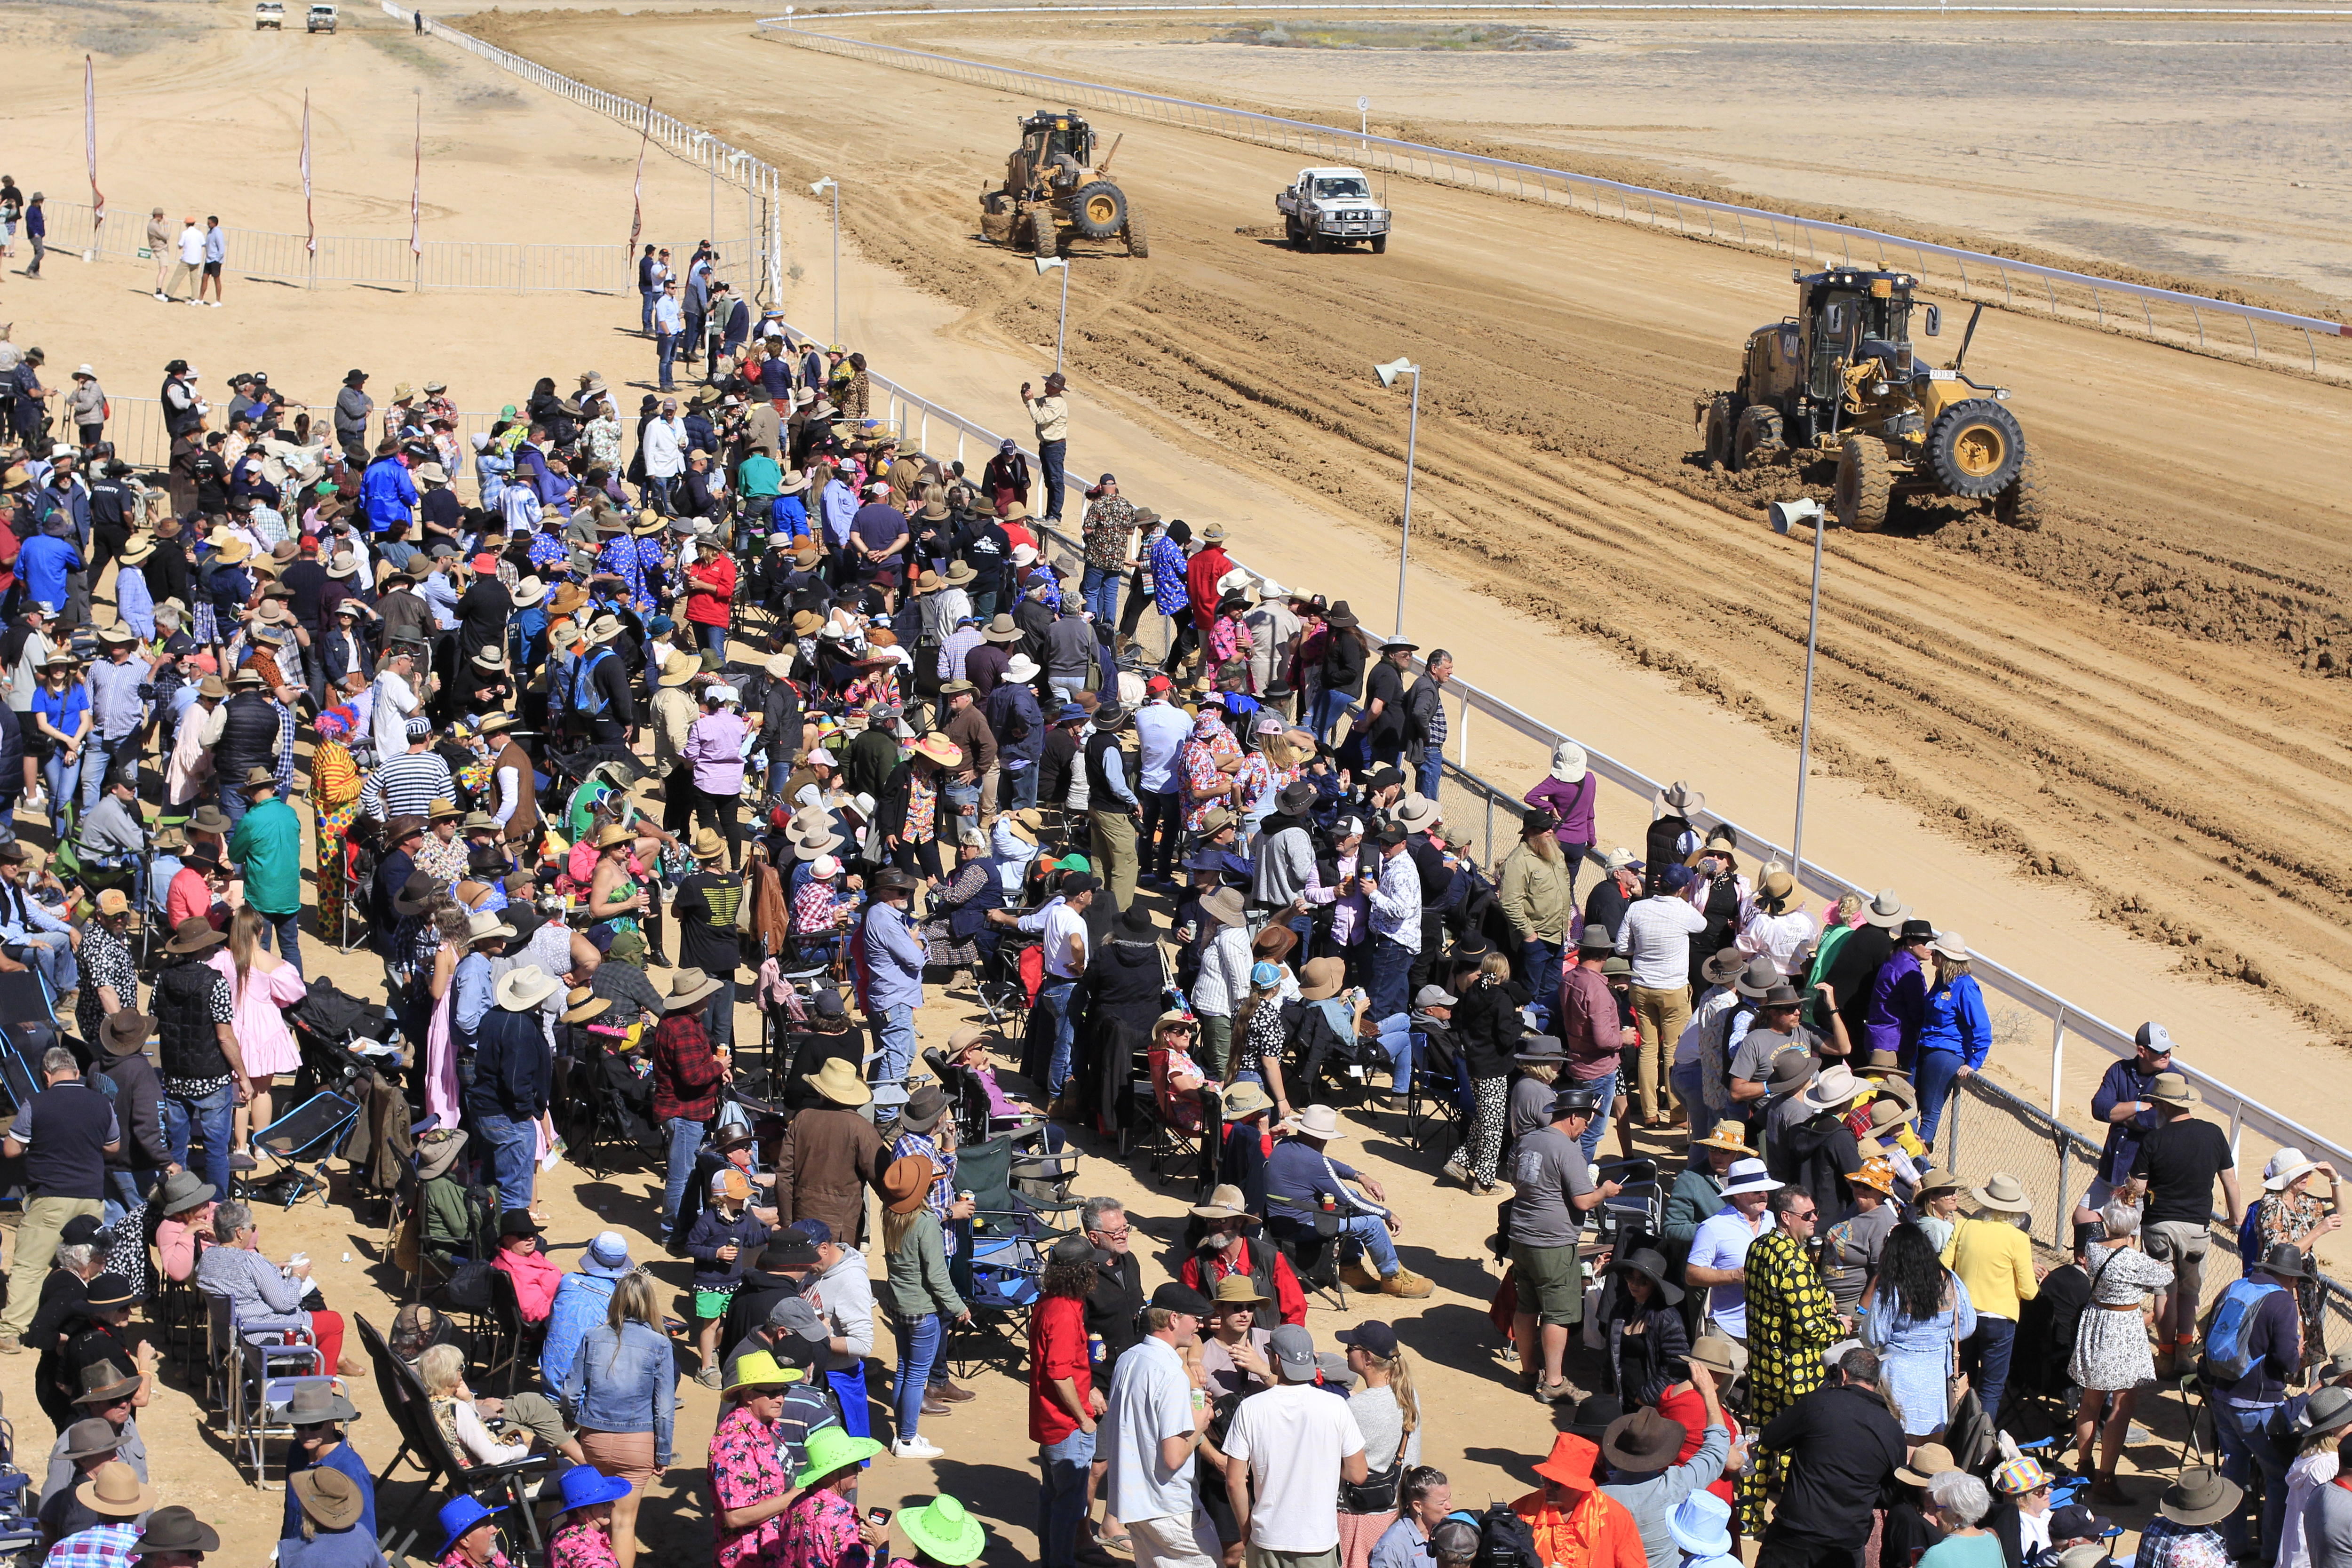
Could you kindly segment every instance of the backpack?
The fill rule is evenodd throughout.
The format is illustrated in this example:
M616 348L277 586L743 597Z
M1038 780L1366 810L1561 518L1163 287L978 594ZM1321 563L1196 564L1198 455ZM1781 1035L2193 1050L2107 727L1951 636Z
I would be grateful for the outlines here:
M1541 1559L1536 1546L1531 1527L1505 1503L1495 1503L1475 1519L1480 1542L1474 1563L1475 1568L1541 1568Z
M2231 1283L2211 1310L2204 1332L2204 1353L2201 1360L2200 1379L2210 1388L2234 1384L2247 1375L2259 1359L2247 1347L2252 1322L2263 1299L2282 1289L2279 1286L2248 1278Z

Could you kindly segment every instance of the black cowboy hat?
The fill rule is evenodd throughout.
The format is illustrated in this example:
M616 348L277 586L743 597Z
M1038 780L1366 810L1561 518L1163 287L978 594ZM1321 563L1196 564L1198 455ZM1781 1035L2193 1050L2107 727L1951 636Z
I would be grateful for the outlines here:
M1609 1265L1609 1271L1619 1274L1639 1274L1650 1279L1668 1305L1678 1304L1684 1298L1684 1290L1666 1277L1667 1265L1662 1255L1654 1249L1642 1247Z

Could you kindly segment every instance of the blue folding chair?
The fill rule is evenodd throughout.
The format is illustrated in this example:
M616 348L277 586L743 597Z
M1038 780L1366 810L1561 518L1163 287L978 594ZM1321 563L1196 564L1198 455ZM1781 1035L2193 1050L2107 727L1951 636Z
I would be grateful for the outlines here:
M331 1184L325 1163L343 1146L358 1121L362 1108L357 1100L331 1090L321 1090L254 1136L254 1145L286 1167L284 1173L268 1182L247 1184L251 1188L282 1187L283 1206L289 1209L306 1196L327 1194ZM300 1167L306 1160L313 1168L306 1173Z

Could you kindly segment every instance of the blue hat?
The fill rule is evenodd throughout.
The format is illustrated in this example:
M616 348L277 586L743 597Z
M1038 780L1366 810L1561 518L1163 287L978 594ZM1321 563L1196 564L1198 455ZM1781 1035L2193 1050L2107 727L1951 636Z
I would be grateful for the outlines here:
M1679 893L1685 889L1695 879L1696 873L1689 866L1674 863L1664 868L1660 878L1662 888L1670 893Z
M1088 716L1086 710L1076 702L1066 703L1058 711L1054 721L1057 723L1070 722L1083 720Z
M630 1258L626 1239L617 1232L607 1230L598 1234L588 1246L580 1265L581 1273L616 1280L633 1272L634 1266Z
M675 623L669 616L656 614L646 622L646 628L649 634L656 636L665 635L675 629Z
M436 1552L436 1557L446 1557L454 1548L458 1540L486 1519L505 1510L489 1508L473 1496L461 1496L444 1505L438 1511L438 1521L446 1532L444 1541Z
M1730 1505L1711 1492L1702 1490L1690 1494L1672 1513L1667 1523L1672 1539L1683 1551L1701 1558L1719 1557L1733 1552L1733 1542L1727 1526L1730 1516Z
M833 1234L828 1224L815 1218L802 1218L787 1228L799 1233L814 1245L824 1245L832 1241Z
M1250 978L1253 987L1263 988L1278 984L1284 972L1279 964L1266 961L1260 961L1253 966Z
M564 1512L621 1500L630 1494L633 1486L625 1478L606 1476L591 1465L582 1464L568 1468L561 1478L562 1502L561 1511Z

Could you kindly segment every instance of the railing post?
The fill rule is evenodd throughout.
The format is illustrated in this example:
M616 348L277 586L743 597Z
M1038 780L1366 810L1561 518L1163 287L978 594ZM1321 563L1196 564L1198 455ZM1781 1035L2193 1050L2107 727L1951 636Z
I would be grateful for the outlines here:
M2053 1120L2061 1117L2063 1053L2065 1037L2067 1008L2062 1004L2058 1009L2053 1022L2049 1079L2050 1091L2050 1110Z
M2233 1099L2228 1144L2234 1163L2239 1156L2243 1113L2243 1100L2233 1092Z

